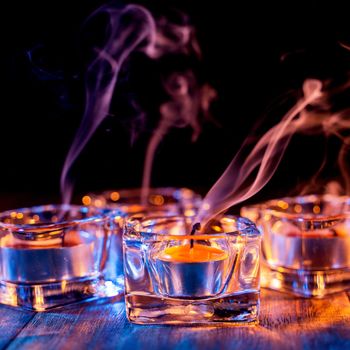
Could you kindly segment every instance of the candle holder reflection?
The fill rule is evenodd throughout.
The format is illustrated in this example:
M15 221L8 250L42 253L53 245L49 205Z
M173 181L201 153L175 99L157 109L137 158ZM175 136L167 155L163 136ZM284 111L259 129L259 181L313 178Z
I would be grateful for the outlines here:
M182 216L160 217L146 217L134 216L127 220L123 237L125 280L125 294L127 317L132 322L141 324L222 323L240 324L257 322L259 307L259 256L260 234L253 223L243 218L224 216L210 222L201 232L191 235L191 218Z
M145 198L142 198L142 188L106 191L99 194L90 194L83 197L82 200L83 204L100 208L106 208L115 210L114 220L116 224L116 229L111 238L111 242L109 254L105 269L105 273L106 279L118 286L119 294L124 293L124 277L122 251L122 232L125 219L135 214L144 215L159 215L164 216L177 215L194 216L201 200L201 196L186 188L177 188L168 187L164 188L151 188Z
M107 297L115 294L115 286L105 281L102 274L107 260L109 240L113 226L113 220L109 211L72 205L48 205L7 211L0 214L0 303L40 311L78 301Z
M341 197L329 195L311 195L291 198L285 198L269 201L258 205L242 208L241 214L257 223L263 232L262 253L265 262L262 274L262 286L295 294L306 297L321 297L350 288L350 199L346 197Z

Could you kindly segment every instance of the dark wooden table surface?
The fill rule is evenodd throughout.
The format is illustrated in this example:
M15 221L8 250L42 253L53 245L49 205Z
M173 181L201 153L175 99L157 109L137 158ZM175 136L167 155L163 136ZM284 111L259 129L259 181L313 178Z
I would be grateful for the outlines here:
M337 294L324 299L303 299L272 291L262 289L261 302L260 323L256 326L234 327L230 326L220 327L143 326L130 324L126 318L123 301L98 305L94 304L82 304L43 313L28 312L0 305L0 349L120 349L141 350L174 349L178 350L233 349L350 349L350 292ZM50 202L37 196L20 195L9 195L5 201L0 201L0 209L17 208L20 201L21 206L32 205L30 199L35 198L35 204Z
M0 349L129 349L133 350L180 349L323 349L350 349L350 295L344 292L325 299L303 299L263 289L261 296L260 324L256 326L234 327L216 327L143 326L130 324L126 319L123 302L106 303L101 305L85 304L43 313L26 312L0 305Z

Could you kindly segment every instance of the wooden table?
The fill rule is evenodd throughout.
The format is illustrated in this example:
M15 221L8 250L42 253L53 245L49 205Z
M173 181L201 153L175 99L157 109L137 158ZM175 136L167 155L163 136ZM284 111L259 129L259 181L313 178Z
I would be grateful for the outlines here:
M100 305L82 304L63 309L42 313L27 312L0 305L0 349L73 349L104 349L151 350L163 349L167 350L244 349L342 349L350 348L350 292L337 294L325 299L303 299L276 292L263 289L261 296L260 324L256 326L236 327L189 327L167 326L143 326L130 324L126 319L123 302L118 302ZM40 201L37 197L19 194L10 196L5 200L0 201L0 209L5 209L32 205L31 198ZM42 203L50 201L43 198Z
M8 307L0 306L0 349L120 349L142 350L171 349L287 349L343 349L350 348L350 309L349 294L345 293L338 294L325 299L301 299L272 291L262 290L260 322L259 326L231 327L190 327L168 326L143 326L130 324L126 319L123 302L108 303L101 305L83 304L76 306L44 313L38 313L21 311Z

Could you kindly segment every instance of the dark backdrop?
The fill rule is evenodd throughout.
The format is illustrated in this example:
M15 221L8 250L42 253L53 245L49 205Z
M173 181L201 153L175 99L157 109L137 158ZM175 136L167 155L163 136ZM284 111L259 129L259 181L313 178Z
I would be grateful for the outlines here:
M207 122L197 143L191 144L191 130L174 129L160 146L155 159L153 185L158 186L172 185L193 187L205 192L218 178L256 122L264 118L269 110L273 111L262 126L262 131L280 116L273 105L289 92L293 97L306 77L327 78L346 71L349 63L347 52L338 45L338 41L350 42L350 31L345 8L335 2L299 1L259 2L188 1L147 1L141 2L158 13L176 8L189 14L197 31L203 53L203 61L200 66L201 78L207 80L218 92L219 97L213 105L213 114L221 127ZM59 178L64 159L82 115L84 103L83 72L87 64L81 41L81 31L83 20L104 1L63 1L8 1L2 4L1 17L1 136L0 140L1 160L0 191L4 197L16 193L31 193L30 200L38 202L52 196L58 200L59 190ZM148 125L135 142L131 145L128 119L116 107L100 127L77 162L72 173L76 181L75 193L112 188L140 186L144 153L152 124ZM307 180L319 166L325 145L322 137L295 137L277 173L260 196L270 197L290 193ZM145 101L159 92L157 86L148 72L149 64L146 60L137 61L134 80L142 80L141 98ZM147 106L150 121L157 106ZM331 166L326 176L332 176L334 171Z

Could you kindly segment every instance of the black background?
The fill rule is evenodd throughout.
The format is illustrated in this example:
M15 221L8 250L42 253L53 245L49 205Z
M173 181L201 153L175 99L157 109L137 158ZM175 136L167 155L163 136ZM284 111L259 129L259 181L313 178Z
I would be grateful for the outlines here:
M153 176L153 186L189 186L205 192L221 174L257 121L267 118L258 131L262 132L282 115L274 106L283 96L290 95L289 106L294 102L304 79L309 77L330 78L343 73L350 67L349 54L337 42L350 43L350 29L345 6L334 2L304 1L258 2L188 1L147 1L141 2L157 14L176 8L189 14L197 31L203 54L200 70L201 79L208 81L218 91L218 98L213 105L212 112L220 127L207 123L203 125L203 131L198 141L192 145L190 129L174 129L163 142L157 151ZM25 193L23 205L33 202L37 204L50 198L59 201L59 178L63 163L84 109L84 71L87 61L82 42L82 25L87 16L104 1L63 1L8 2L2 5L1 16L1 131L0 145L1 155L0 191L4 199ZM75 194L106 189L140 186L144 154L155 118L156 105L146 104L150 122L131 146L128 120L114 102L111 114L101 125L75 165L72 174L75 179ZM325 148L323 137L307 137L295 136L279 169L269 185L255 199L291 194L299 189L319 167ZM150 62L136 59L132 66L134 73L123 73L124 82L131 76L142 83L134 89L144 101L157 101L159 86L148 70ZM332 157L337 157L331 153L330 167L323 176L327 179L337 174L332 165ZM124 96L123 88L119 87L116 92ZM6 207L12 204L10 199L1 206Z

